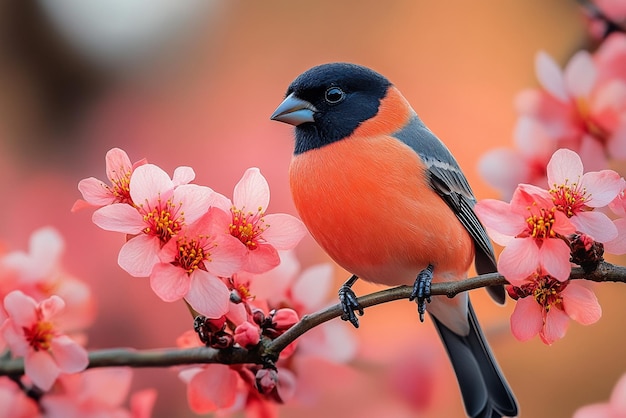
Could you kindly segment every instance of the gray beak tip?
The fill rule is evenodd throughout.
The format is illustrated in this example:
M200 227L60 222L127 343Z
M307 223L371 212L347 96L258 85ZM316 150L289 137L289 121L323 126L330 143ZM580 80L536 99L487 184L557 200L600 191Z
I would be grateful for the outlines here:
M277 108L270 117L270 119L286 123L297 126L303 123L315 121L314 114L317 110L310 102L297 98L292 92Z

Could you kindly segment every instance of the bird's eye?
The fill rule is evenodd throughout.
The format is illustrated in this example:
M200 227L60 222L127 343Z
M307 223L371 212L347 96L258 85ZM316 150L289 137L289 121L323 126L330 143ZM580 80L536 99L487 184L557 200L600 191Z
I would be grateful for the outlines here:
M339 103L340 102L345 98L345 94L343 90L341 88L337 87L331 87L326 90L325 95L325 99L328 103L333 104Z

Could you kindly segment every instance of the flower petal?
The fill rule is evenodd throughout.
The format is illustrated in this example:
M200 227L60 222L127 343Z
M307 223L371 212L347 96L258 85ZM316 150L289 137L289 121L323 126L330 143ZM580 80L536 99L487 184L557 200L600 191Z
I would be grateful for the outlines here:
M585 174L581 180L581 186L590 194L590 198L586 203L588 206L597 208L606 206L617 197L621 190L622 183L620 174L612 170L603 170L598 172L590 172Z
M595 404L587 405L580 408L576 410L572 418L599 418L604 417L608 418L613 416L613 410L608 403L597 403Z
M597 73L596 68L590 53L584 50L580 50L570 59L564 71L564 79L567 91L574 97L588 97L590 94L597 78Z
M614 224L618 231L618 234L616 238L608 242L605 242L604 245L605 252L612 254L619 255L626 254L626 218L621 218L614 221Z
M533 238L519 238L511 241L507 247L501 252L498 262L498 270L506 279L510 283L516 286L520 286L528 277L536 271L539 266L539 250Z
M578 154L571 150L562 148L556 151L552 156L547 166L548 185L550 188L556 186L577 183L579 182L579 178L583 175L583 164Z
M221 277L228 277L234 274L240 270L247 260L248 252L245 245L242 244L240 240L230 235L223 234L215 239L216 246L210 250L210 261L205 261L205 266L208 272Z
M188 383L187 392L187 396L189 405L194 412L198 414L203 414L230 407L234 404L237 392L238 374L228 366L219 364L211 364L205 366L201 372L195 374Z
M107 152L105 157L106 173L108 180L114 180L124 178L126 174L132 171L132 164L126 152L119 148L113 148Z
M547 312L544 327L540 333L540 337L545 344L550 345L565 335L569 324L569 317L563 310L556 308L552 308Z
M244 271L256 274L264 273L274 268L280 264L280 258L276 249L272 245L266 244L258 244L256 248L253 250L248 251L247 257L242 269Z
M263 212L267 209L270 198L270 190L267 182L260 172L258 168L254 167L246 170L242 178L235 186L233 196L233 202L235 207L241 210L245 208L246 211L256 212L258 208L262 208Z
M553 58L541 50L536 56L535 61L535 70L539 81L543 88L556 98L564 102L569 100L569 96L567 92L564 78L560 68Z
M187 272L180 267L175 266L169 263L159 263L154 266L150 275L150 284L153 291L163 300L167 302L172 302L182 299L190 290L191 280Z
M64 310L66 304L64 300L60 297L56 295L52 295L52 296L40 302L39 306L42 316L41 320L48 320Z
M65 373L74 373L82 371L88 366L89 362L87 351L81 346L69 337L64 335L62 335L51 339L51 349L55 360L60 370Z
M574 281L570 281L566 288L561 293L563 300L563 307L568 316L578 322L584 325L589 325L598 321L602 315L602 311L596 296L592 290Z
M523 216L519 216L511 210L511 205L503 201L492 199L482 199L475 205L474 210L476 214L485 226L507 236L516 236L527 226Z
M604 243L612 240L616 238L618 233L617 229L613 222L607 215L601 212L593 211L588 211L586 212L581 212L571 218L570 221L575 225L576 229L590 236L595 240Z
M110 204L115 201L115 197L105 183L93 177L89 177L80 181L78 184L78 188L86 202L92 205L101 206Z
M570 255L570 249L566 243L560 239L556 238L551 238L549 239L544 239L539 251L539 255L540 263L546 273L560 281L564 281L568 279L571 272Z
M158 238L142 234L130 239L123 245L118 256L118 264L131 275L135 277L148 277L151 273L153 268L159 261L158 255L160 248L160 242Z
M214 192L208 187L191 184L186 184L177 187L174 191L172 198L173 202L177 204L180 203L183 211L184 211L184 219L186 224L190 224L194 222L206 213L210 207L211 196Z
M120 203L115 203L110 205L101 207L94 212L92 216L92 221L99 227L105 230L110 231L119 232L132 235L140 233L146 226L142 216L137 210L128 204Z
M195 179L195 173L193 168L185 166L180 166L175 169L172 179L174 185L177 186L189 183Z
M325 263L312 266L303 271L299 277L292 286L292 299L304 307L305 312L311 312L322 307L327 302L330 290L334 279L333 274L334 270L332 264Z
M38 321L36 310L37 304L35 300L29 296L18 290L16 290L9 293L4 299L4 307L10 317L17 327L29 327Z
M224 283L216 277L202 270L196 270L191 276L191 285L189 291L185 297L187 301L197 312L209 318L218 318L226 314L229 309L230 292Z
M24 369L26 375L32 380L35 385L44 391L48 391L56 380L60 373L60 369L48 351L31 351L26 356L24 360Z
M158 199L167 200L170 196L171 192L174 188L174 184L167 173L159 167L153 164L146 164L138 167L133 171L130 181L130 194L134 203L138 205L151 204L155 203Z
M539 333L543 325L542 308L532 297L526 297L528 298L519 299L516 304L510 319L510 323L512 334L520 341L527 341Z
M261 237L278 250L289 250L295 248L302 238L306 235L307 231L303 223L297 218L288 214L270 214L263 217L267 228L263 233Z
M611 394L610 403L615 413L622 416L626 416L626 375L622 375L616 384Z

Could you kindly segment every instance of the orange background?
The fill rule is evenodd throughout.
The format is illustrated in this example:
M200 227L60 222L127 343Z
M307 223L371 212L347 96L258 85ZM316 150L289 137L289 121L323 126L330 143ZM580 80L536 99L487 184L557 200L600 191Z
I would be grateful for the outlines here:
M228 195L246 167L259 166L273 190L269 212L294 212L286 182L292 143L291 128L268 120L292 79L310 66L331 61L350 61L371 67L393 80L428 126L450 146L479 198L498 197L477 174L477 161L489 148L512 145L512 132L516 117L512 103L517 91L535 85L534 54L542 48L562 63L586 42L586 30L575 1L365 1L228 1L209 9L209 15L173 49L164 48L125 73L104 71L79 54L55 32L33 2L27 1L1 6L0 71L0 238L7 250L24 249L31 231L46 224L56 226L66 239L65 264L68 270L89 283L96 293L99 315L89 332L90 348L127 346L146 348L173 346L175 337L192 325L183 304L164 304L150 291L147 279L131 278L115 264L124 237L97 229L91 222L89 210L74 215L68 211L79 195L75 185L86 176L104 177L104 154L115 145L126 150L133 161L145 157L170 172L178 165L191 165L197 173L196 182ZM579 406L608 398L611 388L625 369L623 324L626 289L622 284L602 284L595 287L604 313L599 323L585 328L573 323L566 337L549 348L537 339L519 344L507 330L512 303L503 308L494 307L481 289L471 296L498 360L518 398L523 417L568 417ZM329 414L353 417L413 416L392 393L380 389L381 364L408 356L420 356L420 346L428 347L433 334L430 324L419 325L413 304L398 302L368 310L357 333L363 342L356 372L347 373L345 384L333 381L333 391L310 405L286 407L282 417L311 417ZM185 404L184 385L168 370L137 370L134 388L156 387L160 390L154 417L193 416ZM423 416L438 417L461 416L462 408L450 367L442 360L436 395ZM296 250L304 266L327 260L309 237ZM378 288L359 283L355 290L364 293ZM348 274L337 270L338 285ZM444 352L438 347L434 358L441 359Z

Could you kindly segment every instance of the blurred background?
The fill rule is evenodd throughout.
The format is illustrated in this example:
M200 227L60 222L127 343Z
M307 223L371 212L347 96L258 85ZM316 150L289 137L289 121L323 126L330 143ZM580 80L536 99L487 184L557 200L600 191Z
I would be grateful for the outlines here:
M184 0L26 0L0 2L0 240L5 250L25 249L32 230L52 224L66 239L64 262L66 269L90 284L96 295L99 315L89 333L89 348L126 347L149 348L174 346L175 338L193 324L184 305L163 303L150 291L147 279L131 278L116 265L117 254L125 237L100 230L90 222L91 210L70 214L73 202L80 197L77 181L90 176L104 179L104 155L112 146L125 149L133 162L144 157L171 173L177 165L192 166L197 173L196 182L230 196L234 185L248 166L258 166L269 181L272 193L269 211L295 213L288 190L287 171L292 149L292 129L268 120L293 78L311 66L330 61L350 61L371 67L395 82L427 125L450 146L479 198L498 197L477 174L476 164L487 149L511 144L515 118L513 99L521 89L535 86L534 55L543 49L563 64L575 50L589 46L579 5L573 0L481 1L332 1L298 2L283 0L250 1ZM329 375L332 390L307 403L289 405L280 412L283 417L315 417L326 414L354 417L462 416L462 405L451 370L430 324L419 324L413 303L399 302L367 310L357 334L361 342L358 358L342 380ZM580 405L608 399L612 386L626 369L623 328L625 285L605 284L595 287L604 315L596 325L585 327L572 323L566 337L549 348L537 339L521 344L510 335L508 320L513 306L495 307L481 289L471 295L499 363L518 397L523 417L567 417ZM154 417L193 417L186 404L184 385L171 370L136 370L133 389L158 388ZM309 236L296 251L305 267L328 259ZM422 384L396 378L396 386L381 377L385 370L415 368ZM379 289L359 283L357 294ZM337 267L337 285L349 276Z

